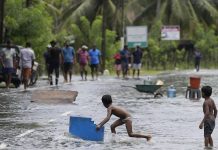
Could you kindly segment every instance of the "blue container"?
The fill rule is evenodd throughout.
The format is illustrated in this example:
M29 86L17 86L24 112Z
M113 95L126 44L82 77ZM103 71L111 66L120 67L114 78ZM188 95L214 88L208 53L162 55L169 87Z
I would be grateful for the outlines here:
M93 123L95 122L90 119L92 118L80 117L71 116L70 118L70 122L69 131L71 134L84 140L97 141L103 141L104 139L104 127L100 128L97 132L96 128L96 125Z
M171 98L176 97L176 90L174 86L172 84L169 88L168 86L167 95L170 99Z

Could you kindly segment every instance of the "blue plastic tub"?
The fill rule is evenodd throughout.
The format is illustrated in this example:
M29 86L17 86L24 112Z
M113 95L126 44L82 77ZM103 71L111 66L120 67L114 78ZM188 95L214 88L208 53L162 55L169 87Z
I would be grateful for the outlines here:
M104 139L104 127L100 128L101 129L97 131L96 128L96 124L93 123L95 122L90 119L92 118L80 117L71 116L70 119L69 131L71 134L84 140L97 141L103 141Z

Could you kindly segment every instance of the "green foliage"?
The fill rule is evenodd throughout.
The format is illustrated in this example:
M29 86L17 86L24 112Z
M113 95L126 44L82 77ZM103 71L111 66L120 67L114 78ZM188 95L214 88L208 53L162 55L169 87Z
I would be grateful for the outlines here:
M52 38L52 21L48 14L47 14L43 5L39 4L29 8L24 8L23 5L22 0L8 0L6 4L6 11L7 9L5 20L5 26L7 29L7 37L11 39L14 43L19 45L23 45L28 41L32 42L32 46L35 51L37 59L41 62L42 58L42 54L45 49L46 46Z
M102 35L102 18L101 16L97 16L95 20L91 24L85 16L82 16L78 25L74 24L73 23L70 27L69 34L73 35L75 38L75 47L78 48L83 44L85 44L90 47L92 47L94 43L99 49L101 47ZM107 29L106 32L106 45L107 49L110 49L114 46L112 46L115 41L116 36L116 32ZM107 55L107 52L106 53Z
M122 33L122 24L124 20L124 25L147 25L149 33L148 34L148 48L144 51L143 63L147 65L147 68L158 69L173 69L176 67L187 67L187 59L192 52L185 50L178 50L177 47L180 41L161 41L160 34L162 25L177 24L181 26L181 39L190 40L194 42L196 47L200 49L203 54L203 63L204 67L213 66L218 63L218 44L217 25L218 7L215 0L201 0L196 1L190 0L185 1L183 0L129 0L125 1L125 9L124 18L120 19L122 15L122 11L121 2L113 0L109 0L106 9L108 13L106 17L107 18L106 43L106 68L112 68L113 64L113 56L120 47L120 41L115 41L117 34L115 31ZM102 36L102 1L94 0L51 0L42 0L40 1L34 0L33 6L29 8L25 8L25 0L6 0L4 24L7 30L6 37L12 39L15 44L23 45L27 41L32 42L38 61L42 62L42 54L49 41L55 39L62 45L66 40L71 41L74 45L76 50L84 44L91 48L94 44L101 50Z
M92 21L92 25L85 16L84 16L80 18L80 20L79 25L73 24L70 27L70 29L68 33L74 37L75 43L74 45L77 50L80 46L84 44L87 45L90 49L94 44L98 47L97 48L101 49L102 35L102 16L97 16L93 22ZM106 31L106 67L111 68L111 66L113 63L113 59L111 59L120 46L120 42L117 42L115 41L116 37L116 32L108 29Z

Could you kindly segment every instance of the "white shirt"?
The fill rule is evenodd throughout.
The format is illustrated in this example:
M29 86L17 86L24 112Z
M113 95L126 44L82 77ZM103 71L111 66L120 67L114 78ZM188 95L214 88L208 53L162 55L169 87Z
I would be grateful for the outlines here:
M21 68L32 68L32 62L35 58L35 56L34 51L30 48L25 48L21 50L20 57L20 62Z
M3 61L4 67L7 68L13 68L14 67L13 64L13 60L16 56L16 53L15 49L11 48L10 49L6 48L2 49L1 57Z

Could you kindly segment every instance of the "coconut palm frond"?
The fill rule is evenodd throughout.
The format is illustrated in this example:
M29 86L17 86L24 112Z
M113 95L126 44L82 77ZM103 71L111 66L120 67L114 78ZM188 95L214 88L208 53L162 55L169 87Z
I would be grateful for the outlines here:
M199 22L197 15L191 2L189 1L191 0L188 0L186 6L188 10L186 10L190 12L189 13L191 16L191 20L193 20L197 22ZM185 12L186 12L186 11L185 10Z
M166 14L167 11L168 1L167 0L163 1L163 3L161 5L159 15L161 22L166 23L167 23L169 18L168 17Z
M173 0L171 6L171 12L170 19L172 22L177 21L175 22L184 21L184 17L182 16L184 16L181 6L181 2L180 4L179 0Z
M39 1L42 3L46 6L47 10L48 9L53 12L54 12L59 15L61 14L61 11L53 5L52 4L47 2L43 0Z
M114 19L115 15L114 17L116 11L116 7L112 1L111 0L107 0L107 3L106 12L108 12L106 16L107 20L108 21L112 21L110 22L114 21Z
M136 18L140 18L140 16L142 17L144 12L146 11L149 6L146 5L150 5L150 2L149 4L147 3L149 1L147 0L147 2L145 1L143 1L144 2L142 6L141 4L142 2L140 3L140 0L133 0L128 3L127 4L125 7L126 16L127 20L131 23L135 22L138 19Z
M218 17L218 10L210 3L206 0L203 0L204 6L206 11L208 11L211 15L213 17Z
M108 0L108 8L112 11L110 12L115 12L116 8L116 7L112 1L113 0Z
M216 8L214 7L213 6L208 0L196 0L192 2L192 3L199 12L204 13L205 11L209 13L211 17L216 17L218 16L218 12Z
M57 28L57 30L60 30L63 26L69 22L69 20L71 20L75 22L79 20L81 16L88 16L93 15L95 14L95 10L97 6L96 7L97 3L98 5L97 0L86 0L84 1L78 1L81 3L78 3L71 5L67 8L65 10L62 14L59 19L59 24Z
M149 4L142 8L141 7L141 11L138 11L135 15L135 16L129 21L133 23L137 22L143 18L146 18L146 15L149 14L155 14L156 16L155 12L156 14L154 7L155 9L155 1L154 1L150 3ZM135 9L138 10L140 9ZM149 12L151 13L148 13Z

